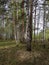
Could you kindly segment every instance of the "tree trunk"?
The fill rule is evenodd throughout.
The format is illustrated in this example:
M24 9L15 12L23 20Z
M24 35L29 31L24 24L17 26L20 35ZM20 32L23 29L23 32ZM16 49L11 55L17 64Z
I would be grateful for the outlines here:
M45 39L45 5L44 6L43 10L44 9L43 21L43 42ZM44 5L45 3L44 1Z
M30 3L30 14L28 24L27 35L27 50L30 51L31 51L31 47L32 37L32 15L33 5L32 7L33 1L31 0Z
M22 32L23 36L22 34L21 37L20 41L24 43L24 4L24 0L22 0L21 6L22 10Z
M15 4L14 5L13 16L13 24L14 36L16 42L17 44L17 40L16 31L16 21L17 23L16 18L16 13L17 15L16 6L16 2L14 1Z

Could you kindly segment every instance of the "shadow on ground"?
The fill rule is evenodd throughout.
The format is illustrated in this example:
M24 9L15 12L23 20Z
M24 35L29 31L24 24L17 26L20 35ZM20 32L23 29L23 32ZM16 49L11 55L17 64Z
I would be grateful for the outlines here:
M33 48L34 49L30 52L26 51L27 50L20 48L22 49L16 49L19 47L12 47L14 48L10 48L0 49L0 65L49 65L49 49L48 48L44 49L43 48L41 49L42 48L37 49Z

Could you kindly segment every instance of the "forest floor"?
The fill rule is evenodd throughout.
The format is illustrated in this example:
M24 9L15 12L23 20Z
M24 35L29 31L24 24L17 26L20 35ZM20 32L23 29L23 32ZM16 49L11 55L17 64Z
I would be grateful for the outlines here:
M13 45L8 47L7 45L5 48L5 46L1 48L1 45L0 48L0 65L49 65L49 44L44 45L46 46L39 44L41 45L37 44L32 44L32 51L30 52L29 53L26 49L26 44L23 44L21 43L16 46L14 43Z

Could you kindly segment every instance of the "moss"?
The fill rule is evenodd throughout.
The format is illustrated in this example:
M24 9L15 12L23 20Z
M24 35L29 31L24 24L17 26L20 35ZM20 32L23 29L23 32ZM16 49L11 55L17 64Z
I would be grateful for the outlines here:
M48 45L47 44L45 48L43 48L43 46L41 45L41 43L38 44L37 43L32 43L32 51L31 52L26 51L26 44L19 43L18 45L14 47L7 48L6 49L4 48L4 49L0 49L0 65L48 65L49 62L49 48L48 48L49 44ZM23 58L23 57L25 57ZM12 43L11 43L12 44ZM14 43L13 44L14 44ZM21 56L21 57L20 57ZM22 59L23 59L23 60ZM21 60L22 60L22 61Z

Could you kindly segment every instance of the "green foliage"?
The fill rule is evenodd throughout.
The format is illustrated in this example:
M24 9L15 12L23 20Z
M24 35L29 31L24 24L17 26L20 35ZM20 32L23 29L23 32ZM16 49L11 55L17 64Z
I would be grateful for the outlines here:
M4 12L5 14L6 9L5 8L6 3L7 5L8 0L0 0L0 14L1 16Z
M0 5L6 4L8 1L9 0L0 0Z
M49 39L49 28L48 30L47 28L46 33L45 35L47 40Z

